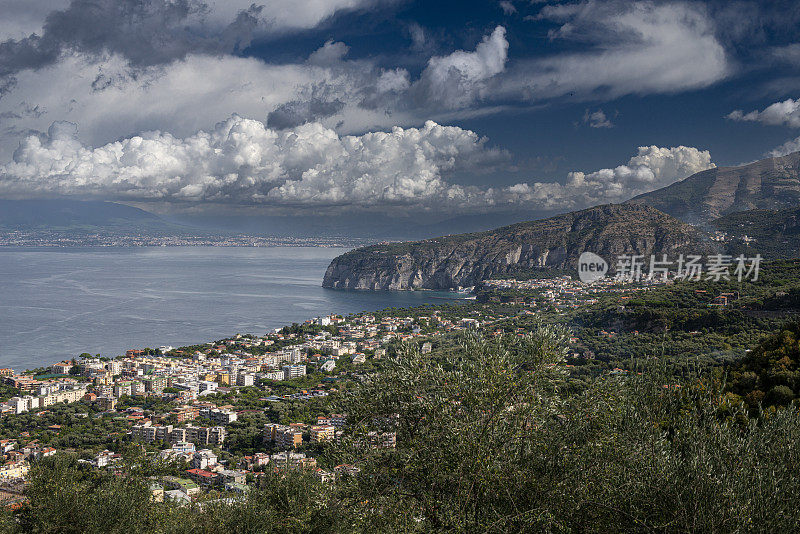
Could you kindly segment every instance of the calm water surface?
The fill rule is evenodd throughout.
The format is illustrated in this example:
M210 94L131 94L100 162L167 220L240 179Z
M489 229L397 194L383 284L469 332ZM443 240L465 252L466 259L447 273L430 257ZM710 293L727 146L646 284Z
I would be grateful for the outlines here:
M0 248L0 366L21 370L47 364L85 352L113 356L135 347L190 344L214 340L236 333L261 334L278 327L328 313L347 313L417 305L453 297L446 293L424 292L367 292L323 289L320 284L330 260L346 249L286 247L264 248L181 247L155 247L151 248L92 248L54 249Z

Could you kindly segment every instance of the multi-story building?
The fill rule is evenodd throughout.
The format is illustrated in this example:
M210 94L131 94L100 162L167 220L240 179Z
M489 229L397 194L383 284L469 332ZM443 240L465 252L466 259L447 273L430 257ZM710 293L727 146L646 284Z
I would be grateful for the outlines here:
M173 442L171 450L176 453L182 454L189 453L194 453L196 449L195 445L190 442L181 441Z
M179 427L175 428L171 425L161 426L152 425L149 421L142 424L133 426L131 434L133 439L149 442L157 440L163 440L174 444L181 442L190 442L196 445L222 445L227 435L223 426L207 427L202 427L188 426L184 428Z
M272 454L270 458L270 463L278 469L312 469L316 467L316 459L306 457L305 453L298 453L287 451Z
M105 396L96 398L96 402L99 408L104 411L110 411L115 409L117 403L117 399L111 396Z
M222 445L227 435L225 428L221 426L207 427L200 427L188 426L186 429L186 437L185 441L189 441L194 443L197 445Z
M268 465L270 458L268 454L264 453L256 453L251 456L245 456L242 461L240 467L250 470Z
M346 423L347 416L344 414L331 414L328 419L329 419L331 425L338 429L344 427Z
M106 368L109 373L113 376L121 374L123 367L122 361L117 360L113 360L106 363Z
M331 441L335 438L335 427L332 425L316 425L311 427L310 432L311 439L312 443L319 443Z
M216 408L204 408L199 411L201 417L207 418L217 424L228 424L237 420L238 416L235 411Z
M269 442L274 442L278 447L285 448L296 448L302 444L302 431L288 426L271 423L266 425L263 432L264 441Z
M302 364L297 364L295 365L287 365L282 367L284 374L284 380L300 377L306 375L306 366Z
M264 373L264 378L268 380L284 380L284 370L269 370Z
M212 381L205 380L201 380L198 384L198 394L204 395L214 393L217 389L218 385L216 382Z
M203 449L195 452L193 456L191 466L196 469L207 469L217 465L218 457L209 449Z
M13 397L8 401L10 406L12 407L13 413L19 414L35 409L39 408L39 397L24 396L22 397Z
M142 424L133 426L131 430L133 438L147 442L159 440L169 441L173 429L173 425L158 426L160 425L154 425L149 421Z
M236 385L242 387L253 386L255 382L255 378L253 374L247 373L240 371L237 375L236 381Z
M113 387L113 392L114 396L118 398L124 396L130 396L133 394L132 390L131 381L122 381L120 382L116 382Z
M141 380L136 380L131 382L131 387L132 395L136 396L137 395L143 395L145 392L145 385Z
M163 392L163 390L167 385L167 378L164 376L148 376L141 379L144 384L144 388L146 392L159 393Z
M220 372L216 374L214 382L215 381L221 386L226 386L230 385L231 378L230 373L226 372Z
M229 485L238 485L245 484L246 480L246 474L242 471L231 469L223 469L218 472L218 483L228 486Z
M73 363L64 361L66 362L57 363L50 366L50 371L55 374L61 374L65 375L69 374L73 367Z
M7 463L0 466L0 481L5 481L7 480L24 478L27 474L29 470L29 466L28 461L22 460L20 461Z
M170 443L175 444L182 443L186 443L187 439L186 428L182 428L178 427L179 428L174 428L170 436Z
M303 358L303 352L301 348L294 348L290 349L290 357L289 361L293 364L299 363Z
M176 417L176 421L180 423L181 422L190 421L196 419L199 415L199 408L195 406L188 405L184 405L176 408L170 412Z
M82 399L86 392L85 386L77 386L70 384L54 384L46 386L41 390L48 393L38 396L27 395L20 397L12 397L8 402L13 412L17 414L32 410L48 407L61 402L72 403Z

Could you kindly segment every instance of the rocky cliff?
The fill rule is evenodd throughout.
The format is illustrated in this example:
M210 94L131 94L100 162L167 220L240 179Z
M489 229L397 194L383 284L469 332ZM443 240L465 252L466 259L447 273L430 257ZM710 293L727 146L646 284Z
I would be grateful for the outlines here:
M765 159L742 166L715 168L700 172L664 188L633 198L626 203L649 205L686 222L702 225L728 213L755 209L778 210L800 206L800 151L785 156Z
M392 290L419 289L448 289L472 286L485 279L509 273L539 268L576 269L578 256L585 251L595 252L612 263L619 254L652 254L705 253L711 249L699 231L653 208L643 205L605 205L541 220L521 223L485 232L457 235L417 242L377 245L356 249L333 259L323 279L323 287L349 289Z

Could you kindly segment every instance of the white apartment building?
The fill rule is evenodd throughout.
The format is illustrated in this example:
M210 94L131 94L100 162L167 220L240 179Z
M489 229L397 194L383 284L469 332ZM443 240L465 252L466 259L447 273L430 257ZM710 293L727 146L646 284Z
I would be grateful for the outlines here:
M284 378L284 371L282 370L273 370L271 371L266 371L263 375L265 379L270 380L283 380Z
M306 366L302 364L298 364L292 365L283 366L284 380L304 376L306 375Z
M236 381L236 385L242 387L253 386L255 383L255 378L253 374L242 372L240 371L237 376Z

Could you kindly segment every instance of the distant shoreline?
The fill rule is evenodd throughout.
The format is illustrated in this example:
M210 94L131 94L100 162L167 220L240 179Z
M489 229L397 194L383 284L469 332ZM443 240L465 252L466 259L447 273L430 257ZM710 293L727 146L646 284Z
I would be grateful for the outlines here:
M330 290L321 287L322 276L331 258L344 249L297 244L293 246L257 247L85 247L34 247L12 246L0 247L0 270L5 274L0 310L4 318L0 325L0 367L31 368L85 352L115 355L146 342L158 345L185 345L197 340L218 339L233 332L258 334L328 313L347 314L446 302L449 298L461 300L463 294L425 291L364 291Z
M148 247L220 247L228 248L299 247L355 248L374 243L376 241L361 238L339 237L297 237L238 235L167 235L163 236L99 234L77 234L70 232L59 233L47 232L0 232L0 248L13 247L66 248L77 248L81 247L96 248L121 247L133 248Z

